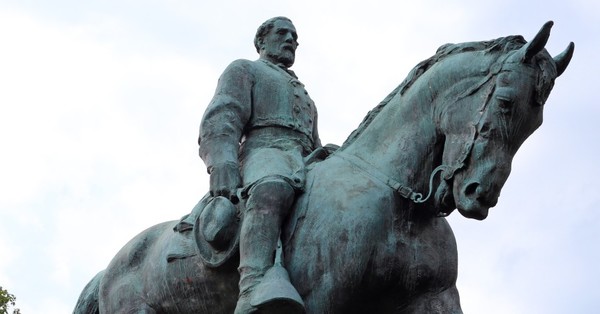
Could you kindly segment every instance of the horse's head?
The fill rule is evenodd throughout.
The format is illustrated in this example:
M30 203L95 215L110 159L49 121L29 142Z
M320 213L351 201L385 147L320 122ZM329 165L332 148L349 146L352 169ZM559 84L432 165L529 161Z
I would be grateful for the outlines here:
M543 105L553 87L554 79L562 73L568 65L574 49L573 43L559 56L552 58L544 48L550 33L552 22L547 22L531 42L525 43L521 37L521 42L511 48L492 48L480 53L483 61L478 65L485 71L474 79L463 79L454 85L451 100L439 113L439 128L444 137L444 150L442 163L447 166L442 174L443 181L436 193L436 203L442 214L448 214L456 207L463 216L481 220L487 217L489 208L496 205L500 192L510 172L513 157L520 146L542 123ZM471 66L478 67L477 60L471 60Z

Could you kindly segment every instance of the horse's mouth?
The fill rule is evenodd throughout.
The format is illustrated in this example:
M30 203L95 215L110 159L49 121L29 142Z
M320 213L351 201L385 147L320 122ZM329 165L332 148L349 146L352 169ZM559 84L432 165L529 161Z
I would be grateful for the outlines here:
M487 218L490 208L493 208L498 202L500 187L494 186L487 186L481 189L477 188L475 193L469 193L472 192L468 184L467 188L463 189L464 192L460 194L460 198L457 204L459 211L464 217L480 220ZM480 186L477 182L476 186ZM485 191L487 192L480 192Z
M462 197L456 204L457 209L464 217L479 220L483 220L487 217L489 213L489 209L495 205L495 202L488 202L484 200L480 199L475 199L467 197Z
M464 217L479 220L483 220L487 217L489 212L489 208L484 207L476 210L468 209L470 210L462 209L459 206L458 210Z

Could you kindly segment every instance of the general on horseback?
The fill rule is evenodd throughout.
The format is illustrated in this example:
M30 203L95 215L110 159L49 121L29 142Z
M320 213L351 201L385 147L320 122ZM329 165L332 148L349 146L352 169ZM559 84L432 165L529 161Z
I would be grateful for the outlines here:
M235 60L221 76L215 94L202 119L199 138L200 154L210 172L210 191L184 218L151 226L129 241L115 256L105 270L98 273L82 291L74 313L208 313L212 314L281 313L329 313L462 314L456 282L458 271L456 240L445 217L456 210L464 217L483 220L498 201L500 192L510 173L513 156L528 137L542 124L544 105L557 78L566 70L574 51L574 43L553 58L545 48L553 22L546 22L530 42L517 35L484 41L442 45L433 56L416 65L403 82L378 104L340 147L322 147L317 132L317 111L304 86L288 68L293 64L298 43L296 31L290 19L279 17L266 21L258 30L254 43L260 56L257 61Z
M265 274L272 266L282 223L288 214L296 195L304 190L305 180L305 158L322 146L317 131L317 109L304 86L290 68L294 63L298 37L295 27L288 18L277 17L268 20L259 27L254 42L256 49L260 56L257 61L238 60L229 65L219 80L216 92L203 117L199 135L200 155L206 164L210 178L210 194L214 197L225 197L235 203L242 199L244 204L239 238L240 262L239 266L240 280L239 285L240 295L235 314L245 314L266 303L280 303L269 306L281 307L288 303L292 306L286 313L294 313L294 309L304 312L300 298L292 296L264 300L256 304L251 304L254 290L259 288ZM281 279L287 276L278 276L273 278Z

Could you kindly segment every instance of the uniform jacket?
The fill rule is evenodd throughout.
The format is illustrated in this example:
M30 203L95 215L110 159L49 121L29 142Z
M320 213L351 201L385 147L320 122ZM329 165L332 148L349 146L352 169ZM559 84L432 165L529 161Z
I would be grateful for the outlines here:
M216 164L227 163L237 163L240 151L240 143L251 139L254 134L261 134L253 131L266 127L280 127L286 130L279 135L284 142L287 133L296 139L300 138L303 143L304 150L310 152L321 145L317 130L317 111L313 102L302 84L291 71L287 71L268 61L260 59L256 61L238 60L231 63L220 77L215 94L202 119L200 130L199 143L200 147L199 152L209 170Z

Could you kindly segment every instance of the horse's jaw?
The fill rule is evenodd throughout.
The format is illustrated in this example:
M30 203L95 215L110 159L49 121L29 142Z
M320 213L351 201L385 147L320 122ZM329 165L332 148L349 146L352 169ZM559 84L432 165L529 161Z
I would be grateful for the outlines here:
M437 210L437 215L442 216L447 216L453 212L456 207L454 197L452 191L452 181L442 180L439 185L436 191L434 198L435 203L435 207Z

